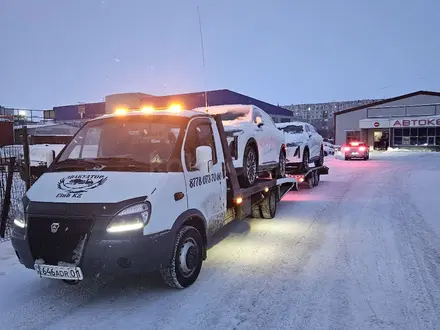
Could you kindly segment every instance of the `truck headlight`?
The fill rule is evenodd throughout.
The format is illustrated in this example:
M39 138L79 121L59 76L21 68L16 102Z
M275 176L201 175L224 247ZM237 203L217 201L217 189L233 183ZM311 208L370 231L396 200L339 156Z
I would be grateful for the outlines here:
M115 233L131 231L139 230L145 227L149 220L151 212L151 204L147 202L136 204L128 207L120 211L112 220L106 229L108 233Z
M13 220L14 225L15 225L20 228L25 228L26 224L25 216L24 211L24 207L22 202L20 201L18 205L18 207L17 211L14 216L14 222Z

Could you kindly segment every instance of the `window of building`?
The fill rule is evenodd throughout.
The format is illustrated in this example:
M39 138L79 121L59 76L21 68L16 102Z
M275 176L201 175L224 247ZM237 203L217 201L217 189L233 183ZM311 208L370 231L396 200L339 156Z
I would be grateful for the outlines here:
M393 141L395 146L417 146L436 145L440 145L440 127L413 127L409 128L395 128Z
M360 141L360 131L346 131L346 143L349 143L353 141Z

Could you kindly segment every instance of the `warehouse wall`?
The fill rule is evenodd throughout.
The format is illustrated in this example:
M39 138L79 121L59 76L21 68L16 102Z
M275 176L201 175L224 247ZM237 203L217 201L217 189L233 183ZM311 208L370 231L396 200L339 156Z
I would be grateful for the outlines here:
M346 130L360 130L359 125L359 120L367 118L367 109L363 109L341 114L336 116L335 129L336 127L335 136L335 145L343 145L346 140Z
M55 120L57 121L80 120L81 118L79 111L80 105L70 105L66 106L54 107L53 109L55 113ZM99 103L94 103L82 104L85 108L85 112L84 119L91 119L101 115L105 114L105 105L104 101Z

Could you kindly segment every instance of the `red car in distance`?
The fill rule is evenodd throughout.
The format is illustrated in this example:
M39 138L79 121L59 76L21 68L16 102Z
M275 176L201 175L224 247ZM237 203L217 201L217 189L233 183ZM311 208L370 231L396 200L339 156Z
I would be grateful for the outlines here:
M369 158L369 146L363 142L352 141L345 145L341 148L342 153L345 157L345 160L358 159L368 160Z

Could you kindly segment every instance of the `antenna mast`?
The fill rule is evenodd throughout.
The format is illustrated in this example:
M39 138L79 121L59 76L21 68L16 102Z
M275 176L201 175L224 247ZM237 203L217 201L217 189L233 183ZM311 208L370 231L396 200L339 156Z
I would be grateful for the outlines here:
M203 38L202 27L200 11L199 5L197 6L198 12L199 25L201 42L202 60L203 72L205 88L204 94L205 98L205 111L208 112L208 102L207 87L207 83L205 66L205 62L204 45Z

